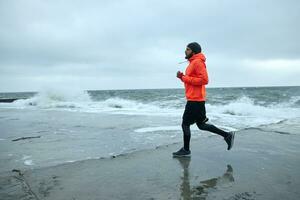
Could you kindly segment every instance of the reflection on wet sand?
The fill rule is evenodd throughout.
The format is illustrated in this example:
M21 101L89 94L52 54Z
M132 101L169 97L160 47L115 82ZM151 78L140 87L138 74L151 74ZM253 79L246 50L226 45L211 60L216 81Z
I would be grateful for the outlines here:
M232 169L231 165L227 165L227 168L223 175L219 177L208 179L209 180L200 181L199 185L191 188L190 184L189 175L189 166L191 159L191 158L186 157L188 158L176 158L179 162L183 170L182 182L180 186L181 196L183 200L196 199L205 200L208 195L210 189L216 189L218 185L219 186L222 186L232 182L234 182L233 171L233 167Z

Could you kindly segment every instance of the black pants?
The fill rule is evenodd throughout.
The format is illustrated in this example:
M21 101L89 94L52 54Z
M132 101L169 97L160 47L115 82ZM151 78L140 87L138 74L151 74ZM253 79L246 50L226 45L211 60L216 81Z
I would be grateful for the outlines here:
M196 124L200 130L204 130L209 131L215 133L224 137L227 137L228 133L222 130L211 124L207 123L208 119L206 117L205 101L200 102L194 101L188 101L185 107L185 110L183 116L182 127L183 133L184 147L185 151L190 149L189 145L190 145L191 132L190 131L190 125L196 123Z

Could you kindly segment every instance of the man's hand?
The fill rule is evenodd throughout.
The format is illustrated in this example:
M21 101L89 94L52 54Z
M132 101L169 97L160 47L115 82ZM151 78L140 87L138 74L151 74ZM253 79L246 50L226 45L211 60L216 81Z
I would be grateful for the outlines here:
M180 71L178 71L177 74L177 78L181 79L184 74Z

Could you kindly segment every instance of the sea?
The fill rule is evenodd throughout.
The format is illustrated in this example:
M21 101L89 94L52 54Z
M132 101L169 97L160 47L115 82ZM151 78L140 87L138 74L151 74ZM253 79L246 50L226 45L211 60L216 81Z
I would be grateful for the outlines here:
M38 168L58 165L82 160L112 157L120 154L129 153L146 149L154 149L160 146L178 143L182 143L181 121L186 101L184 94L184 89L157 89L84 91L72 88L66 89L53 88L36 92L0 93L0 99L15 98L19 99L11 103L0 103L0 172L16 169ZM238 136L239 132L246 129L261 129L268 131L271 127L281 134L288 134L292 128L300 124L300 86L292 87L252 87L230 88L207 88L207 94L206 109L209 122L227 131L236 131ZM198 130L194 124L191 128L192 132L192 139L205 139L205 137L215 137L220 140L221 138L209 132Z

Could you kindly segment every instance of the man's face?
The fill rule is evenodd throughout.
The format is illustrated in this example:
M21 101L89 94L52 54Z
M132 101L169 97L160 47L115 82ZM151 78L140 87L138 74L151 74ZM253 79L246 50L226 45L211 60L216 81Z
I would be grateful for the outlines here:
M190 48L188 46L185 51L186 58L185 56L186 60L187 59L191 58L194 54Z

